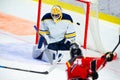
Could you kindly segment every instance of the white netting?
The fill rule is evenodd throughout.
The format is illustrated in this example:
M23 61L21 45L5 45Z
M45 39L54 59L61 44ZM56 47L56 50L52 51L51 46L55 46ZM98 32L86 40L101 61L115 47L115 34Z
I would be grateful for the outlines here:
M97 0L88 0L92 2L90 5L89 21L88 28L88 33L87 46L89 48L91 48L101 52L104 52L105 51L103 47L99 32L100 30L99 23L98 10L98 4ZM86 4L85 7L83 7L85 11L85 15L87 15L86 9L87 9L86 5L87 6ZM81 3L84 4L86 3Z
M77 42L78 42L82 45L84 46L84 38L85 34L84 34L86 22L86 16L88 13L86 9L87 9L87 3L86 3L87 1L90 2L90 10L89 8L90 12L89 14L89 18L88 22L89 20L88 29L87 44L86 43L87 47L87 48L99 51L101 52L105 52L104 48L103 47L99 32L100 30L99 25L98 10L98 0L80 0L82 1L78 0L80 1L72 0L58 0L61 1L66 2L72 4L76 6L79 6L80 7L82 16L72 15L73 17L77 17L73 19L76 24L77 22L81 24L80 25L76 25L75 23L77 34Z

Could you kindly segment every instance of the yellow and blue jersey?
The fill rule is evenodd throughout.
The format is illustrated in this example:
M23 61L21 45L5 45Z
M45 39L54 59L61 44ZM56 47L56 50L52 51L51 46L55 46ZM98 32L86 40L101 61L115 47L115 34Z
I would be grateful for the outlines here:
M45 34L49 36L50 42L51 43L57 42L63 40L64 38L68 39L75 38L76 35L73 24L73 21L70 15L63 13L62 14L62 18L60 19L56 22L54 22L51 16L51 13L48 13L46 14L42 17L40 29L40 34L44 35Z

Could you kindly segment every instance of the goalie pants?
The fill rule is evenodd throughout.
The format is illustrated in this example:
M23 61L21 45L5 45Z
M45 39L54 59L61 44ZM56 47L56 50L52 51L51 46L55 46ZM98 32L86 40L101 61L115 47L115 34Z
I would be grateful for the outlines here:
M71 44L70 41L64 42L66 41L65 37L63 40L53 43L48 44L45 38L43 38L45 37L41 35L39 41L38 46L39 50L43 45L44 43L44 46L48 45L47 49L48 48L49 49L58 51L59 50L69 50Z
M56 51L61 50L69 50L70 46L70 42L68 40L65 44L65 40L67 39L64 39L58 42L48 44L48 49L54 50L58 50Z

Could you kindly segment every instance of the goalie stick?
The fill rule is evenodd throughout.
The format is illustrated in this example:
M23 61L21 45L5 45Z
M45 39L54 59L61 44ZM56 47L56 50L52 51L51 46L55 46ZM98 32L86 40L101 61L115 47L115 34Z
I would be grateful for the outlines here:
M36 32L40 35L41 35L39 32L39 28L38 30L35 24L34 26L33 26Z
M36 31L37 33L39 31L36 26L35 24L34 27L34 28Z

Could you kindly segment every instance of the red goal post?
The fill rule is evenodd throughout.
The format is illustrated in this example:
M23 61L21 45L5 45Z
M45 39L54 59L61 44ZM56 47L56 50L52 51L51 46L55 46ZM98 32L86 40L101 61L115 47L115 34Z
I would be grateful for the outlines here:
M37 19L37 25L36 23L37 27L38 31L40 27L40 21L41 23L40 19L41 15L41 8L42 0L38 0L38 6ZM37 31L36 34L35 44L38 44L39 35Z
M83 47L85 50L87 46L87 42L88 30L89 18L90 6L90 2L82 0L76 0L80 2L86 3L86 7L87 5L86 10L86 14L85 25L84 38L84 42Z

